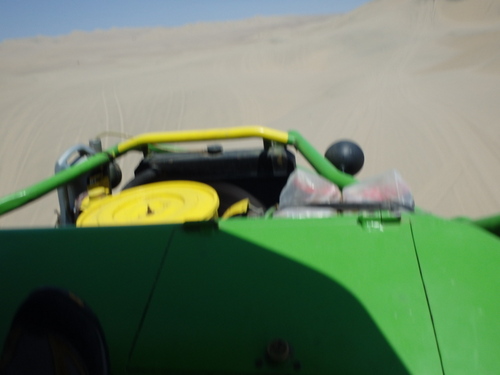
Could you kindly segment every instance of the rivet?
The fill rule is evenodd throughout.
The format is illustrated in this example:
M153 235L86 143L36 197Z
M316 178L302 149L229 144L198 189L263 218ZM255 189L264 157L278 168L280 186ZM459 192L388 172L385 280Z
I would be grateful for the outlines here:
M270 361L274 363L283 363L289 358L290 354L290 348L288 342L282 339L275 339L268 344L267 349L267 354Z

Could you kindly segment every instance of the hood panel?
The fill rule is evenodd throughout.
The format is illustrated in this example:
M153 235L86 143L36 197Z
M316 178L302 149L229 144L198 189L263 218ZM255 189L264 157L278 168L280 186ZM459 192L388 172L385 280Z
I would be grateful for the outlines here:
M498 294L500 290L500 239L485 231L468 224L444 220L431 216L414 216L411 221L423 277L435 326L437 339L445 373L478 374L500 374L499 350L500 334L500 306Z
M378 226L376 230L369 230L365 222L361 226L356 216L317 220L230 220L221 222L219 229L208 230L178 229L168 249L165 263L130 361L130 368L147 372L188 370L198 373L224 372L233 373L276 373L293 371L298 366L302 374L367 373L414 373L437 374L441 371L432 325L416 259L409 223L404 220ZM292 349L289 357L281 365L273 364L266 354L266 346L275 339L286 341Z

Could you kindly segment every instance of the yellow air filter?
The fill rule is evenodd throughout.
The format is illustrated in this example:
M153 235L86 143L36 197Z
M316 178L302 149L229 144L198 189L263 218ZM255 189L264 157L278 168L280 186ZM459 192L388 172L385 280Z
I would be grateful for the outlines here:
M202 221L214 218L217 214L219 200L216 191L211 187L205 184L191 181L169 181L148 184L128 189L115 196L110 196L91 202L88 207L79 216L76 223L78 227L112 226L129 225L146 225L172 223L180 223L192 221Z

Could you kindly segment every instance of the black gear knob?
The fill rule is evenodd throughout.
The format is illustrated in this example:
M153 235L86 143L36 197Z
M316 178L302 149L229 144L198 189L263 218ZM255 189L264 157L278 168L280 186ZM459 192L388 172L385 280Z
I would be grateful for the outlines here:
M364 163L364 154L361 148L355 143L351 141L343 140L334 143L327 149L325 156L335 167L341 171L350 175L355 175L360 171Z

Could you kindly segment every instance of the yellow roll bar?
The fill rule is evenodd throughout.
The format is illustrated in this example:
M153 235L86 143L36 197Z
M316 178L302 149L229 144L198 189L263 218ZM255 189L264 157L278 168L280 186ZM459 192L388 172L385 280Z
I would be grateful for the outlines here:
M133 149L149 144L177 142L184 142L229 139L258 137L264 139L281 143L287 144L289 137L287 132L276 130L262 126L250 126L226 128L221 128L205 130L178 131L170 132L162 132L146 133L132 138L117 145L116 150L118 155Z

